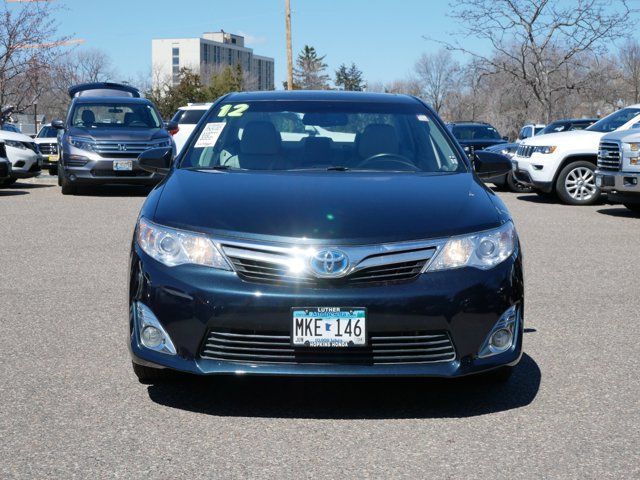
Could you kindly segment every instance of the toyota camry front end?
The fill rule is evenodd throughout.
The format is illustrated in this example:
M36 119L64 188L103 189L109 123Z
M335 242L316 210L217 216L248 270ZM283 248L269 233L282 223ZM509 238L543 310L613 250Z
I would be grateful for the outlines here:
M132 243L130 277L130 347L135 371L142 382L159 381L170 370L202 375L225 374L341 376L457 376L486 372L508 373L521 357L523 322L523 282L521 253L516 230L505 206L478 178L482 173L493 174L511 164L492 153L470 162L434 112L413 97L329 92L230 94L213 105L175 162L169 149L148 150L139 159L141 167L168 175L150 194L139 216Z

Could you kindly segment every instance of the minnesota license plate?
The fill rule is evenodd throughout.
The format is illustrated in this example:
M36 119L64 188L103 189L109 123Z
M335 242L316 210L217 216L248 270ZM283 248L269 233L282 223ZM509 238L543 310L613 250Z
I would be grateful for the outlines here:
M323 347L339 347L362 346L366 345L366 309L355 307L297 307L292 309L292 342L294 346Z
M49 155L48 159L49 161L50 162L57 162L59 159L59 155L55 154L56 155Z
M113 170L116 171L131 171L132 169L132 160L114 160L113 163Z

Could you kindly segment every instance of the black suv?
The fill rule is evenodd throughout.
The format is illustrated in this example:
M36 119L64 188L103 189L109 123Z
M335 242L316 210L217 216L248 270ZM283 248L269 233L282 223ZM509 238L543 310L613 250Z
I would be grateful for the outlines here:
M456 122L448 123L447 126L469 157L473 159L473 153L477 150L482 150L490 146L507 142L509 137L501 137L496 128L488 123L482 122L465 122Z
M140 97L139 91L132 86L109 83L91 83L71 87L68 92L72 100L66 121L58 120L52 122L52 126L63 131L59 138L60 163L58 171L58 182L64 194L74 194L79 185L120 184L155 185L163 176L140 169L137 160L138 155L147 149L165 147L176 148L167 129L172 126L163 123L160 114L152 102Z

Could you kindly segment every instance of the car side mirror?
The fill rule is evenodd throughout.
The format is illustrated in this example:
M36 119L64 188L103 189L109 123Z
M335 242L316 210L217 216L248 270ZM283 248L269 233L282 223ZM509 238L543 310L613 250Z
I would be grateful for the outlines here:
M63 120L58 119L51 121L51 126L56 129L63 130L65 129L65 125Z
M479 178L486 179L497 177L505 175L512 170L512 164L510 158L504 155L495 152L479 151L475 153L473 165L474 164L475 171Z
M169 147L162 147L158 148L147 149L138 156L138 163L141 168L149 172L163 174L167 174L170 170L174 158L173 153L173 148Z
M177 122L173 121L168 121L170 122L165 122L165 127L169 134L173 136L174 135L179 132L179 126Z

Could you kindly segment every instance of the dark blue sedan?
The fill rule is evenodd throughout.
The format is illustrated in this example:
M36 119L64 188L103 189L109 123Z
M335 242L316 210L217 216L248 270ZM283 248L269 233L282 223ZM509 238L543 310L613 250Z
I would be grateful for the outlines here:
M139 157L140 167L167 176L150 194L141 211L132 243L130 274L130 348L135 372L142 383L157 382L178 371L201 375L232 374L308 376L428 376L451 377L482 373L488 378L505 380L522 355L523 287L522 261L517 233L504 203L479 179L509 172L510 160L496 153L478 153L470 160L435 113L416 97L383 94L296 91L229 94L216 101L200 122L177 159L169 148L150 149Z

